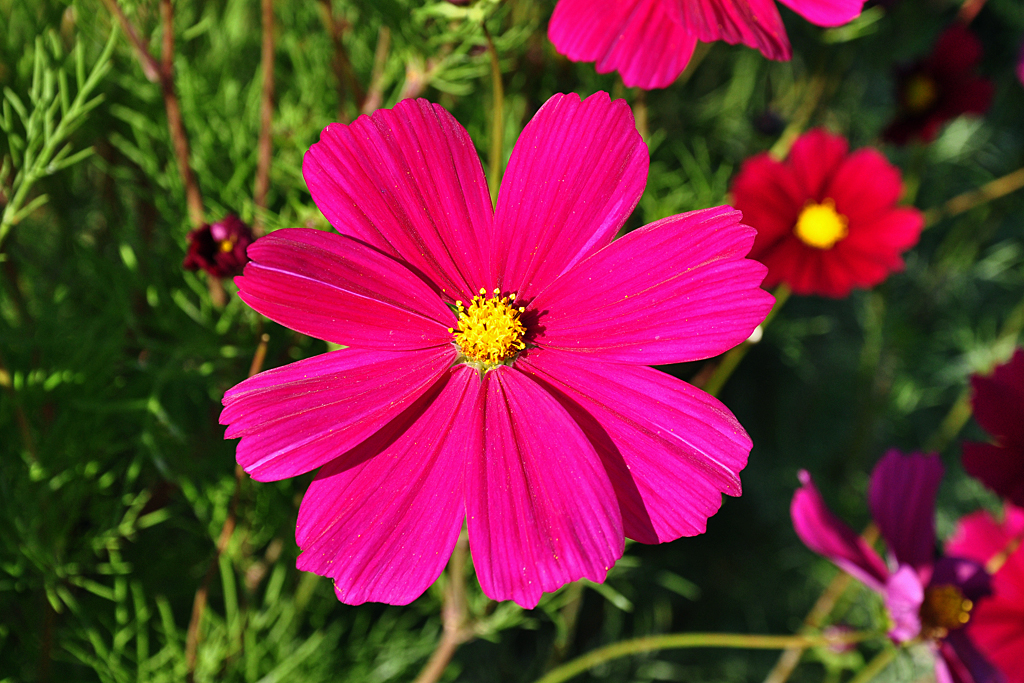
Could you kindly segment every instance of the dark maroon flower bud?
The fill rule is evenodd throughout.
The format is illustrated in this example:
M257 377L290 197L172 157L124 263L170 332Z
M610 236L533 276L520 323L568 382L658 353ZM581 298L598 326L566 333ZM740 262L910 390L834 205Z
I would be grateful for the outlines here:
M182 266L189 270L203 270L213 276L222 278L240 274L247 261L246 250L254 239L251 229L234 214L230 214L213 224L206 224L188 234L188 250Z
M990 106L994 90L993 82L976 74L976 68L982 57L982 44L968 28L958 23L946 29L938 39L930 55L899 72L897 82L898 114L882 134L886 139L897 144L904 144L916 138L926 143L933 140L947 121L964 114L983 115Z

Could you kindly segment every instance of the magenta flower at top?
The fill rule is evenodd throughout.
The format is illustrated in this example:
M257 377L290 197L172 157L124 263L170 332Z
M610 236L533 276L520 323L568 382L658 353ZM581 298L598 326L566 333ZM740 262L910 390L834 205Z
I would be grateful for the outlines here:
M794 496L790 511L796 533L809 548L833 561L836 565L882 596L893 623L888 635L899 644L919 638L928 643L935 654L936 683L997 683L1003 678L976 648L963 627L970 621L975 603L991 593L990 578L978 561L955 557L935 557L934 503L944 468L936 455L903 454L891 449L877 464L871 476L868 494L871 515L888 547L888 564L852 529L830 512L806 470L800 473L802 486Z
M597 73L619 72L625 85L647 89L667 87L682 73L689 61L697 42L723 41L758 48L768 59L787 60L791 59L791 47L774 0L559 0L549 23L548 35L557 50L573 61L596 62ZM812 23L821 26L837 26L849 22L860 14L865 0L779 0Z
M1024 44L1022 44L1017 64L1016 71L1017 76L1020 82L1024 85Z
M975 419L993 438L996 443L964 443L962 461L966 471L1001 496L1019 506L1024 506L1024 349L1018 349L1009 363L996 367L991 376L972 376L972 401Z
M239 285L240 297L258 311L294 330L350 347L265 372L226 392L221 420L229 438L239 437L237 461L257 481L278 480L320 468L300 507L297 524L298 568L332 577L338 598L353 605L371 600L404 605L417 597L440 575L465 523L479 584L489 597L533 607L543 594L581 577L600 582L623 551L625 536L650 544L702 533L725 493L737 496L751 441L724 404L691 386L647 366L713 357L745 339L771 308L774 299L759 287L766 269L746 257L755 235L728 206L665 218L613 241L644 191L649 157L626 104L599 93L581 102L576 95L555 95L524 129L511 155L494 211L473 141L448 112L424 100L408 100L347 125L330 124L305 156L303 170L312 197L339 234L303 229L279 230L255 242Z
M1002 563L992 577L992 596L981 602L973 613L966 630L980 650L1004 673L1007 683L1024 683L1024 544L1024 509L1006 504L1005 518L1000 525L987 511L975 512L961 519L953 536L947 544L947 552L985 563L994 558Z

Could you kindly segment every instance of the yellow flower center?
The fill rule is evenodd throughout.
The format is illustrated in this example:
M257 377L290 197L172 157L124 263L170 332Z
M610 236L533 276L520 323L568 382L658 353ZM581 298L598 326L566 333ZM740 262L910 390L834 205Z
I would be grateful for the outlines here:
M233 250L237 242L237 236L230 236L220 242L219 247L221 252L229 252Z
M830 199L825 199L823 203L819 204L812 202L806 204L798 218L794 231L797 237L807 245L821 249L830 249L838 242L848 236L848 218L836 211L834 202Z
M920 615L922 626L922 635L928 638L944 638L950 631L963 627L970 619L970 613L974 606L972 601L966 598L961 590L957 586L947 584L926 588L924 600L920 609Z
M903 97L906 108L912 113L922 113L929 109L938 99L938 89L934 80L922 73L911 78L904 87Z
M458 317L457 328L449 328L466 361L486 370L512 359L526 346L523 340L526 331L519 317L525 308L512 305L517 295L499 296L501 290L495 289L491 298L485 298L486 290L481 287L479 295L473 297L468 308L460 301L455 302Z

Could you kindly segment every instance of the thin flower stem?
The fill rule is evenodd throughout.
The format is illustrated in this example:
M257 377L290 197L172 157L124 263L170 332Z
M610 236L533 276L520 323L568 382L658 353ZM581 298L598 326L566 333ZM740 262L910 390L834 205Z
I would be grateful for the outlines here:
M867 683L873 679L885 669L895 658L899 651L896 647L887 647L880 652L852 679L847 683Z
M370 115L381 106L383 99L383 94L385 70L389 52L390 40L390 29L386 26L382 26L379 30L370 84L365 97L361 101L359 106L360 114Z
M337 82L338 98L338 114L340 123L348 123L348 117L345 105L348 89L350 92L357 111L361 110L365 98L365 94L360 84L343 43L342 38L346 24L336 20L333 11L331 0L320 0L322 18L328 33L331 38L334 51L332 59L332 68Z
M807 90L801 103L778 140L769 151L769 155L774 159L781 160L787 156L791 147L807 126L826 89L827 81L823 75L815 75L807 85Z
M950 199L940 206L929 209L924 212L925 228L930 227L942 219L955 216L995 199L1000 198L1024 187L1024 167L987 183L979 188L961 194Z
M1008 541L1004 547L987 561L985 565L985 569L988 574L993 575L1000 570L1009 558L1012 555L1019 549L1024 541L1024 529Z
M852 577L844 572L839 572L833 578L806 616L804 622L804 630L813 629L820 629L826 619L830 616L838 601L845 592L852 582ZM764 683L784 683L796 668L806 648L801 646L788 648L782 653L773 668L765 679ZM878 537L878 528L871 522L860 535L869 545L874 544Z
M703 648L765 649L769 650L782 649L795 646L811 647L816 646L856 643L878 636L871 632L859 632L832 636L818 635L792 635L788 636L717 633L682 633L651 636L618 642L592 651L553 670L535 683L561 683L599 664L629 655L666 649Z
M710 51L713 43L698 41L688 64L673 85L678 87L688 82L698 67Z
M647 97L647 91L643 89L638 89L632 106L632 110L637 130L640 134L645 143L649 143L649 127Z
M173 60L174 49L173 26L173 8L170 0L160 0L160 11L163 34L161 61L157 61L150 52L116 0L103 0L118 21L129 38L146 77L150 80L160 84L165 106L173 149L185 190L188 213L193 227L198 228L205 222L202 197L190 164L189 144L182 120L180 105L174 87Z
M748 340L735 347L725 354L712 375L701 388L712 396L716 396L754 343ZM789 298L791 291L785 284L780 284L773 292L776 299L774 306L759 327L763 331Z
M211 561L201 584L194 597L193 607L186 636L185 654L187 667L186 682L193 683L199 643L199 629L207 603L209 587L219 565L219 559L226 549L235 529L237 507L244 472L239 464L235 466L235 484L232 499L215 548L215 554ZM249 368L248 378L260 372L266 357L269 334L263 333Z
M935 432L924 445L925 452L942 452L956 437L972 415L971 392L970 387L965 387L960 394ZM1008 341L1012 341L1014 346L1024 328L1024 299L1022 299L1007 317L1000 333L993 345L997 347L1002 345Z
M468 554L468 533L464 530L456 545L448 565L448 582L445 589L442 611L443 632L438 644L428 661L413 683L436 683L442 676L459 646L474 636L474 630L469 624L465 580L465 566Z
M985 5L988 0L965 0L958 11L957 19L964 24L970 24Z
M272 129L274 90L274 23L273 0L261 0L262 18L262 43L261 68L263 79L261 92L260 115L260 131L258 145L257 167L254 188L254 201L256 208L256 219L254 223L254 232L258 237L264 233L264 216L267 206L267 195L269 190L272 153Z
M484 24L483 32L487 41L490 58L492 85L492 121L490 141L488 181L492 204L496 205L502 172L504 125L504 94L499 57L492 36Z

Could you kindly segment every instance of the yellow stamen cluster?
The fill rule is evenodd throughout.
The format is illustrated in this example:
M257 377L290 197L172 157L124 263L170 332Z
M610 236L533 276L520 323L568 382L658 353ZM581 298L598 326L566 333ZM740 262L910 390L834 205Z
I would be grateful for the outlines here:
M798 218L794 231L797 237L807 245L821 249L831 249L838 242L848 236L848 221L847 217L837 212L833 200L825 199L821 204L810 202L806 204Z
M523 338L526 331L519 317L525 308L513 306L516 295L500 296L500 289L494 289L492 298L485 298L487 291L481 287L479 295L473 297L468 308L460 301L455 302L458 319L457 328L448 328L454 335L455 342L467 360L478 363L488 369L511 359L526 347Z
M233 250L238 240L237 236L232 235L222 240L221 240L219 245L220 251L225 252L229 252Z
M928 110L938 99L938 88L934 80L926 75L920 74L911 78L904 87L903 100L906 107L911 113L922 113Z
M943 638L951 631L962 627L970 621L970 613L974 606L972 601L966 598L961 590L953 585L944 584L927 588L925 592L925 597L920 609L920 615L922 626L922 634L929 638Z

